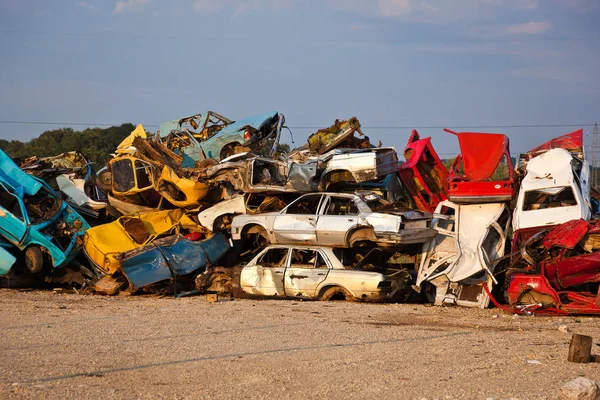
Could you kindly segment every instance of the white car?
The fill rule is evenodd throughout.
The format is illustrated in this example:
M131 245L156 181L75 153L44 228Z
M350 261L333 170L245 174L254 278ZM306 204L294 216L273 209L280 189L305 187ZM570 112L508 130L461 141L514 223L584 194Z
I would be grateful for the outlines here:
M304 194L279 212L273 212L251 215L239 215L234 217L231 225L232 239L237 240L256 234L263 236L272 244L289 243L315 244L338 247L351 247L361 242L395 245L422 243L435 236L436 232L431 226L431 214L425 212L398 207L373 193L358 192L354 194L324 193Z
M267 296L290 297L325 300L385 301L393 299L397 295L405 294L410 291L412 279L408 269L390 269L385 260L390 260L390 252L380 252L379 249L372 250L358 262L346 262L346 267L340 260L343 250L316 246L270 245L262 251L242 269L240 277L240 287L246 293L253 296ZM368 258L380 268L380 272L361 270L360 266L366 266Z

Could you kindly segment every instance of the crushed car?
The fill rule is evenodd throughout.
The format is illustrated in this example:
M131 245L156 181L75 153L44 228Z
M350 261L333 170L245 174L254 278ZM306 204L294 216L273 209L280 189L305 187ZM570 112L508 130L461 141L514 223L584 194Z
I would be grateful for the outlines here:
M431 137L421 139L419 133L415 130L413 130L404 151L405 162L398 167L398 174L405 188L409 193L415 208L425 211L434 212L439 203L447 199L446 189L448 177L448 171L431 144Z
M505 252L510 224L510 211L505 203L468 204L456 204L447 200L439 204L434 215L432 225L437 232L436 237L423 246L423 254L416 281L416 288L420 291L424 282L428 282L434 286L435 292L432 299L435 305L455 305L484 308L489 305L490 299L482 287L482 283L490 286L497 281L494 276L497 267Z
M325 300L374 301L388 301L405 296L411 290L412 278L409 271L401 266L397 268L390 259L394 256L388 252L382 256L381 252L376 250L359 259L344 260L343 250L320 246L280 245L270 245L261 252L240 271L240 288L250 296L269 296Z
M235 190L247 193L270 192L304 192L333 190L335 186L378 180L396 171L397 165L397 156L394 148L372 148L360 150L352 149L334 149L320 156L308 157L302 162L296 162L290 158L287 162L259 157L246 153L233 156L212 167L207 168L205 173L208 181L213 183L218 182L230 184Z
M16 251L23 254L25 259L24 266L31 273L39 273L46 269L54 269L65 266L77 256L81 249L82 237L90 225L44 181L21 170L4 152L0 151L0 246L12 252ZM11 258L4 253L2 263L7 267Z
M303 195L278 212L263 213L255 215L239 215L234 217L231 226L232 239L237 240L257 234L271 244L288 243L318 244L330 246L349 247L368 242L391 245L422 243L435 236L436 232L431 226L431 214L398 206L383 199L378 194L367 192L358 192L354 194L330 193L307 194Z
M77 151L72 151L49 157L30 157L23 160L19 163L19 167L24 171L43 180L57 192L62 193L64 199L79 212L88 217L98 219L103 216L103 211L107 205L107 195L96 186L96 178L91 164L84 155Z
M212 111L206 112L161 123L155 139L183 157L182 168L193 168L197 162L208 159L221 160L240 152L258 150L271 143L271 147L264 156L271 157L276 150L285 119L283 115L277 112L271 112L239 120L235 122Z
M509 150L509 138L503 134L482 133L474 132L456 132L446 128L443 130L457 136L461 152L454 160L448 175L447 192L449 199L456 203L497 203L512 200L515 195L515 176Z
M582 219L575 219L551 228L547 228L539 232L520 248L519 254L525 263L513 263L506 273L506 296L510 307L508 311L521 313L560 314L591 314L600 315L600 226L599 222L591 223Z

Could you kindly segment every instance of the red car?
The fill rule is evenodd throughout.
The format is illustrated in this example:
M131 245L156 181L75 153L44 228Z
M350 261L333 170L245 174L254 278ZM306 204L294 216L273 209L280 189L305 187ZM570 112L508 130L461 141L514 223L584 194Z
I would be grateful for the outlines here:
M404 156L406 160L399 168L398 173L404 186L409 193L411 197L415 207L423 211L434 212L437 205L442 201L447 199L446 188L446 183L448 176L448 172L446 168L435 151L431 143L431 136L421 140L417 131L413 130L404 151Z
M508 137L503 134L468 132L455 132L447 128L443 130L458 137L461 154L456 157L450 170L447 185L448 198L452 201L460 204L471 203L483 203L511 201L515 195L515 177L510 156L509 143Z

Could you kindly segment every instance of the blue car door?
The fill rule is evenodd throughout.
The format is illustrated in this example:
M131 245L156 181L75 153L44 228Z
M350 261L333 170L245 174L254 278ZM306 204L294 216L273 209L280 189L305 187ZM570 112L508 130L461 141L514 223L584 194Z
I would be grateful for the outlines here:
M13 244L18 245L24 238L27 230L27 226L24 207L20 199L7 190L5 186L0 183L0 234Z

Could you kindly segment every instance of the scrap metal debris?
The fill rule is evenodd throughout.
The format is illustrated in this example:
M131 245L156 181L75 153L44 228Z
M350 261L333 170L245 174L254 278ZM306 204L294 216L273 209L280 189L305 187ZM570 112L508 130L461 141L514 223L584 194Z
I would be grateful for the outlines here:
M422 139L416 130L411 131L401 164L393 147L374 146L356 117L341 119L309 136L304 144L287 152L279 144L286 120L281 113L271 112L235 121L211 111L164 122L154 134L139 125L118 146L106 166L91 165L83 155L75 151L51 157L21 159L19 166L0 152L0 223L0 274L42 276L46 282L62 282L103 294L134 293L210 293L228 296L274 296L324 300L381 301L426 301L436 304L486 308L491 303L515 313L600 314L600 222L596 219L600 204L591 196L590 167L583 150L582 129L549 141L512 160L506 134L445 131L457 136L461 153L446 166L435 151L430 137ZM507 304L498 301L504 291Z

